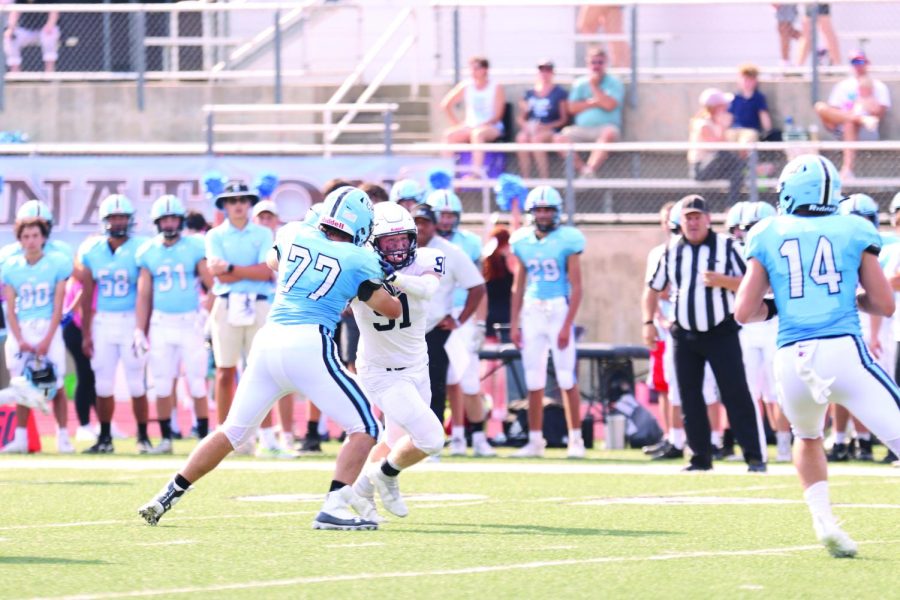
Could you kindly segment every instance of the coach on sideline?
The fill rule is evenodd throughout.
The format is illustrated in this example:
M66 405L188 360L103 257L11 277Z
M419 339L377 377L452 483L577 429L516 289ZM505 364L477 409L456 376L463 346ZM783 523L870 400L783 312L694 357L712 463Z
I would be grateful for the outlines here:
M216 207L226 212L226 219L208 232L205 239L207 266L215 281L212 291L216 297L210 314L212 346L216 366L215 391L218 424L224 423L230 409L235 388L237 362L248 355L253 338L266 319L269 307L268 299L272 285L272 272L265 263L266 254L273 244L272 231L250 221L250 210L260 199L242 183L230 182L215 201Z
M648 280L642 301L644 341L651 347L657 342L657 330L653 320L661 293L668 285L675 304L675 316L672 334L676 375L681 394L687 441L694 454L686 471L705 471L712 469L712 448L710 438L710 425L702 392L705 364L710 363L733 430L751 472L765 472L765 443L759 406L751 398L746 379L738 333L740 329L733 316L734 294L746 267L733 240L712 230L706 201L698 194L682 198L681 235L674 238L660 257L657 267Z

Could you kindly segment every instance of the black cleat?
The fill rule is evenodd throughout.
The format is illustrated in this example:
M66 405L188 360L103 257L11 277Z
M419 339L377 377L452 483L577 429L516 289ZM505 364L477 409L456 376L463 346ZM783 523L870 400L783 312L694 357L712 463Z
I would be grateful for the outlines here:
M684 450L677 448L669 443L664 449L651 456L651 460L659 460L680 459L684 457Z
M112 442L109 440L100 440L92 446L83 451L82 453L87 454L110 454L114 453L114 448Z
M760 461L748 461L748 467L747 471L750 473L767 473L767 463Z
M671 443L665 438L655 444L650 445L642 447L642 452L647 455L652 455L657 453L665 449Z
M712 471L712 465L702 465L692 463L682 468L682 472L703 472Z
M874 462L874 456L872 450L872 439L864 440L860 439L858 442L858 446L854 455L855 460L859 461Z
M845 443L835 443L832 447L831 451L827 454L827 462L845 462L850 460L850 453L848 445Z
M298 451L302 454L317 453L322 453L321 442L321 438L309 436L303 440Z

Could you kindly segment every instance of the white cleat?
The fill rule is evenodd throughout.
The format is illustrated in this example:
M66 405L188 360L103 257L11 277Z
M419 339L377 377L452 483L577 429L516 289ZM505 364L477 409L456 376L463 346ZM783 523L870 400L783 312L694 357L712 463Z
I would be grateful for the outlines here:
M467 451L467 447L465 438L451 438L450 445L450 456L465 456Z
M474 455L478 457L496 457L497 455L496 451L493 448L486 440L482 440L476 441L473 440L473 447Z
M192 486L180 493L177 492L174 483L170 482L159 494L150 501L138 509L138 513L150 526L156 526L163 515L179 502L182 496L193 488Z
M68 435L64 436L57 436L57 452L60 454L75 454L75 449L72 444Z
M388 521L387 519L379 514L375 503L374 496L364 496L357 493L354 489L352 494L344 494L352 508L365 520L380 524Z
M138 440L136 447L138 454L145 455L149 454L153 454L154 448L149 440Z
M1 449L0 448L0 453L5 454L28 454L28 445L27 440L18 440L20 441L13 440Z
M48 400L44 394L33 386L25 377L20 376L10 379L10 386L15 392L18 398L17 404L32 409L37 409L45 414L49 414L50 408L48 404Z
M350 500L354 494L351 486L345 486L341 489L329 493L320 511L313 522L313 529L322 530L378 530L378 523L352 514Z
M409 512L407 507L400 493L398 478L395 476L388 476L383 473L379 464L373 463L367 470L366 474L378 493L384 507L387 511L399 517L406 517Z
M250 440L236 447L233 452L234 455L243 456L254 456L256 449L255 442L252 440Z
M79 426L76 431L75 440L81 442L87 442L96 443L98 436L97 432L93 430L92 426Z
M163 438L158 445L150 449L148 454L153 455L169 455L173 454L173 443L171 439Z
M840 527L836 521L817 517L813 517L813 522L814 528L818 539L826 548L833 557L838 558L852 558L856 556L858 550L857 545Z
M541 440L540 442L529 442L524 446L509 456L513 458L529 458L544 457L545 440Z
M288 460L296 458L300 455L292 450L289 450L280 446L272 447L267 447L260 445L255 452L257 458L275 459Z
M574 439L569 441L567 449L567 458L574 459L581 459L585 458L586 454L584 443L582 439L574 440Z

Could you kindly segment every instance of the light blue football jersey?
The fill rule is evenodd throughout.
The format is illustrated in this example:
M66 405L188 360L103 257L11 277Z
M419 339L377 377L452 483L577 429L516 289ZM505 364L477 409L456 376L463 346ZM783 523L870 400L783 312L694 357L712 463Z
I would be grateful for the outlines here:
M64 281L71 275L73 268L72 260L58 252L45 253L34 265L29 265L23 254L17 254L9 258L2 266L2 282L14 288L16 295L15 310L19 320L23 322L38 319L52 319L53 303L56 287L60 281Z
M567 260L570 255L582 253L585 247L585 239L582 233L573 227L559 226L540 239L536 236L534 227L526 227L515 232L511 237L510 242L513 252L527 268L527 281L524 298L543 300L561 297L568 297L570 290L567 268Z
M458 247L477 265L481 259L481 239L475 234L467 231L457 230L447 239L452 243ZM456 288L453 294L453 304L454 308L464 306L468 295L468 290L460 288Z
M779 347L810 339L848 335L861 335L856 296L859 269L865 250L880 251L882 240L872 224L864 219L835 215L816 217L782 215L765 219L751 229L747 242L746 257L758 260L766 269L774 294L779 316L779 330L777 342Z
M113 253L106 237L100 236L87 240L79 250L79 262L91 272L97 291L97 312L123 312L135 310L137 284L139 271L136 259L137 250L148 241L146 237L130 237Z
M882 249L897 243L900 242L900 238L894 232L878 232L882 240ZM879 262L883 269L885 268L890 254L882 251L879 255Z
M137 250L136 257L138 267L147 269L152 277L153 285L153 308L164 313L185 313L199 310L199 295L198 278L196 274L198 262L205 259L205 249L204 240L197 237L182 237L175 243L170 246L165 246L163 236L159 235L146 242Z
M321 231L296 222L283 227L276 236L275 247L279 254L278 278L274 302L269 313L269 320L283 325L314 324L322 325L333 331L348 302L357 295L360 284L367 280L381 281L383 273L376 255L373 251L344 242L329 241Z
M56 252L62 254L70 260L74 260L75 255L72 247L64 241L53 239L48 239L45 244L44 249L45 253ZM23 252L21 245L17 240L0 248L0 265L13 256L21 255Z

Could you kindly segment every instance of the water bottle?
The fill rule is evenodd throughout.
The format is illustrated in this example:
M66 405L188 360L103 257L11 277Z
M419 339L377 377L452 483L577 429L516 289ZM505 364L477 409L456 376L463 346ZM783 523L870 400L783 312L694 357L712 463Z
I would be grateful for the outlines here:
M794 141L800 141L808 139L807 133L800 127L796 124L792 116L787 116L785 119L785 128L783 138L785 142Z

